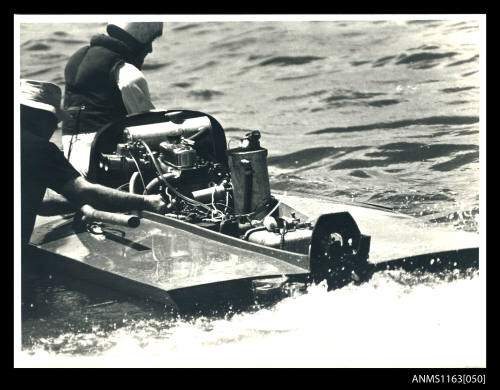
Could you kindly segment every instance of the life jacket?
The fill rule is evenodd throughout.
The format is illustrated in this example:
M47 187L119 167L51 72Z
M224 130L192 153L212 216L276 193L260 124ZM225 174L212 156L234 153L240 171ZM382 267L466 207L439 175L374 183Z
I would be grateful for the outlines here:
M69 135L83 133L96 132L104 125L124 117L127 113L121 94L116 82L115 73L116 67L126 62L140 67L137 52L126 43L114 38L104 35L96 35L91 40L90 45L83 47L70 57L65 69L65 85L64 108L69 115L69 119L63 121L62 128L63 135Z

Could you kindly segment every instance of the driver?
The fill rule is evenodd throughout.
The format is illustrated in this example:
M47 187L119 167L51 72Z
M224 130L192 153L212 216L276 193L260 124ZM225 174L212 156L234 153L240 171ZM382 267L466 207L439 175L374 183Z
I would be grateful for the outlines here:
M79 208L86 203L98 209L108 211L146 210L162 213L165 209L165 204L160 195L139 195L131 194L89 182L81 176L67 160L57 146L49 141L57 127L58 122L64 117L64 112L60 110L61 91L59 87L51 83L32 80L21 80L20 98L21 110L21 215L22 244L28 243L32 233L37 213L41 211L44 205L42 201L48 187L62 195ZM58 206L67 212L67 202ZM52 198L48 203L54 203ZM54 211L53 215L60 213Z
M141 70L145 57L152 52L152 42L162 34L163 22L129 22L107 24L107 35L102 34L92 37L89 45L83 47L71 56L65 68L65 84L64 109L70 115L62 123L62 143L65 156L82 175L86 176L89 165L90 148L96 132L105 125L122 118L128 114L137 113L151 110L155 108L151 100L148 85Z

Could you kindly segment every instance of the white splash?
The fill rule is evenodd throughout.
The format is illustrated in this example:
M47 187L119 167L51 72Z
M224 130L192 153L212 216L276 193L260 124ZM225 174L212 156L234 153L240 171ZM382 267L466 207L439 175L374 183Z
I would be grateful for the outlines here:
M337 291L327 292L324 285L312 286L306 295L286 299L269 309L263 309L253 313L236 314L230 319L211 320L200 318L192 322L180 320L166 326L156 321L146 321L117 329L100 342L111 347L96 356L75 356L52 353L39 349L23 355L18 363L22 366L99 367L485 367L486 361L485 290L478 275L468 278L444 282L433 281L405 287L398 279L398 274L385 273L360 286L349 286ZM88 343L91 335L83 339Z

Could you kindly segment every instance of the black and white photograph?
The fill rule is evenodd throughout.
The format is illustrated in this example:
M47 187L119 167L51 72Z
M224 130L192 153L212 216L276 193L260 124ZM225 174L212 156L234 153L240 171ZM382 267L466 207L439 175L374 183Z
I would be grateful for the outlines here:
M14 368L486 368L486 149L486 14L270 14L42 15L16 14L14 26ZM409 383L484 383L485 375L441 376L407 378Z

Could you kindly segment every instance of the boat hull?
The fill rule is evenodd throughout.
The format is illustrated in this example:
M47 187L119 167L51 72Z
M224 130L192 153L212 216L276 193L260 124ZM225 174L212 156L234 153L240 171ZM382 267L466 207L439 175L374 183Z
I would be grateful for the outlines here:
M476 253L476 263L478 260L479 234L469 232L452 230L431 224L414 217L395 212L383 207L356 203L347 203L321 198L312 199L302 196L279 193L275 195L293 208L314 219L325 213L346 211L353 217L362 233L371 236L369 263L378 264L425 256L431 258L433 254L456 253L464 251L468 253Z
M227 303L253 304L253 281L274 278L287 278L304 282L310 274L309 256L263 246L225 235L181 221L145 211L141 216L141 224L137 229L101 223L95 231L75 229L72 216L39 217L32 237L28 256L23 256L24 261L36 267L61 270L67 274L134 295L153 300L176 310L192 310ZM478 234L452 231L425 226L417 219L378 207L336 202L323 199L315 200L292 195L276 194L286 208L294 209L301 215L308 215L312 221L327 213L346 211L353 216L362 233L371 235L371 247L365 276L382 269L399 268L411 270L424 267L430 270L439 270L452 265L461 267L478 266Z

